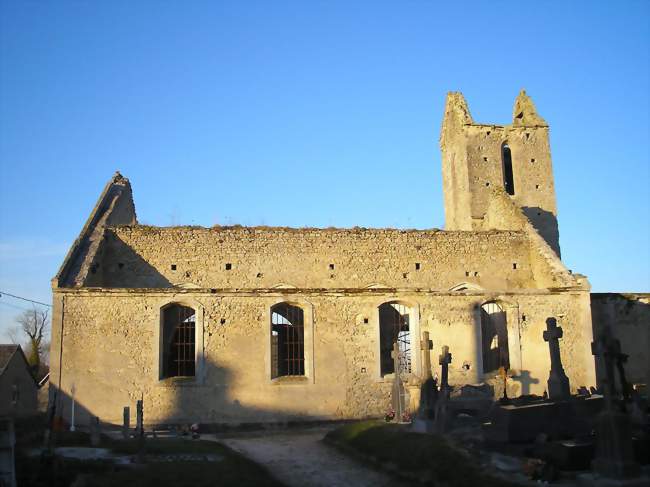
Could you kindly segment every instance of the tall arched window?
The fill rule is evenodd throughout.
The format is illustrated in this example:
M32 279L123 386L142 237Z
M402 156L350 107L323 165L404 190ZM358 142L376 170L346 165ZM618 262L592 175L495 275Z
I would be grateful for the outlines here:
M507 143L502 144L502 159L503 171L504 187L507 193L511 195L515 195L514 179L513 175L512 158L511 151Z
M177 304L173 304L163 309L162 340L162 378L195 376L196 366L195 332L196 314L193 308Z
M509 360L507 325L506 313L496 302L489 302L481 305L481 328L482 344L483 366L483 373L489 373L497 370L502 366L507 369L510 367Z
M302 308L286 303L278 303L271 308L271 378L286 376L305 376L304 334L304 313Z
M395 373L394 361L392 354L394 343L398 343L400 354L400 373L411 373L411 332L410 325L411 311L409 307L396 302L390 302L379 305L380 349L380 370L382 376L389 374Z

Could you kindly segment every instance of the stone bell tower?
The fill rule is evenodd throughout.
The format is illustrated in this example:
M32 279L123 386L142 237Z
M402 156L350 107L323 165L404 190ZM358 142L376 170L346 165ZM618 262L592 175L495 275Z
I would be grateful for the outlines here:
M556 201L549 143L549 127L545 120L539 116L531 99L523 89L515 100L512 124L503 126L490 124L480 124L473 121L464 97L460 92L450 92L447 97L440 139L442 159L446 230L479 230L486 229L483 222L492 189L497 186L503 188L523 211L532 224L555 252L560 256Z

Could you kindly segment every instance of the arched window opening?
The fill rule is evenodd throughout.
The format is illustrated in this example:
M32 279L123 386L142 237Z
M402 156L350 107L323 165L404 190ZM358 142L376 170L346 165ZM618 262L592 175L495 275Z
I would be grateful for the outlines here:
M304 335L304 312L300 307L291 305L287 303L279 303L271 308L271 378L286 376L305 376Z
M163 362L162 373L162 378L195 376L195 369L196 353L195 344L196 314L193 308L177 304L173 304L163 310L163 318L162 357Z
M380 370L382 376L395 373L394 361L392 354L394 343L397 341L400 353L399 373L411 373L411 341L410 318L411 312L410 308L402 304L394 303L385 303L379 306L380 346Z
M502 147L503 179L504 177L504 187L507 193L511 195L515 194L514 182L511 151L507 143L504 143Z
M494 302L491 302L481 305L481 324L483 367L483 372L487 373L496 371L501 367L509 368L509 358L506 314L498 304Z

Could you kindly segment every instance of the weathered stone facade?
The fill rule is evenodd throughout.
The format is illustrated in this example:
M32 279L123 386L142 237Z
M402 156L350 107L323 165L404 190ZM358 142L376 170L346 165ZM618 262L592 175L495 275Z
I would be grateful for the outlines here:
M555 316L564 330L560 353L572 387L595 385L589 284L585 277L569 272L559 258L555 202L547 126L524 94L517 99L512 127L474 125L461 94L449 94L441 139L448 230L342 229L304 229L253 227L152 227L138 225L128 180L118 174L110 181L53 282L54 304L50 380L65 398L74 384L82 415L90 412L106 421L119 423L123 408L144 396L147 423L190 421L228 423L369 417L383 415L389 404L392 374L381 374L380 304L397 302L408 311L412 384L422 375L419 336L428 330L436 353L446 344L453 354L450 384L494 382L495 372L485 368L486 341L482 335L483 305L493 302L504 316L508 331L496 341L506 342L513 394L544 392L550 364L548 348L542 337L547 316ZM195 373L190 377L164 377L162 370L163 312L174 303L195 311ZM286 301L304 312L304 374L274 378L271 307ZM507 140L512 154L515 195L504 193L500 165L502 146Z

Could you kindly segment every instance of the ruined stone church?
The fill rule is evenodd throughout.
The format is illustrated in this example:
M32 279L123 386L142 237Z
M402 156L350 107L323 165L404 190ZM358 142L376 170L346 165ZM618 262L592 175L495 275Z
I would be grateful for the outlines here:
M548 345L543 339L546 318L555 317L564 330L560 352L572 388L595 385L595 367L589 344L593 340L589 280L568 270L561 259L548 125L523 90L516 99L512 124L503 126L474 122L462 93L448 94L440 136L446 223L445 230L275 228L265 227L155 227L138 224L129 181L118 173L109 181L52 283L54 307L52 327L51 384L58 393L60 414L70 417L69 397L74 393L79 415L95 414L104 422L121 423L123 408L143 398L146 423L234 423L375 417L385 414L395 374L401 374L410 393L418 390L424 353L431 353L434 375L438 369L438 355L444 345L453 353L448 376L452 385L487 383L498 386L497 373L501 366L508 370L508 395L544 393L550 369ZM398 369L390 354L396 341L400 349ZM420 339L426 330L434 344L431 351Z

